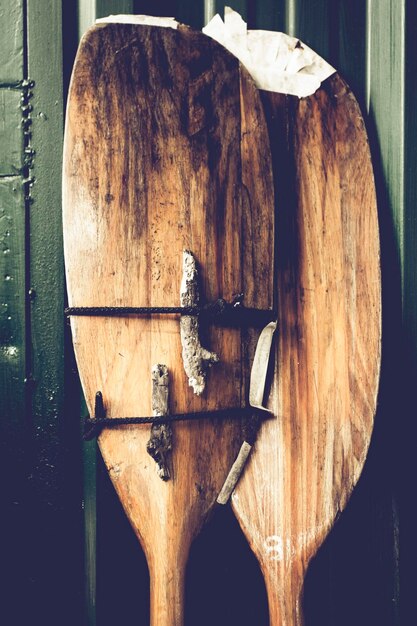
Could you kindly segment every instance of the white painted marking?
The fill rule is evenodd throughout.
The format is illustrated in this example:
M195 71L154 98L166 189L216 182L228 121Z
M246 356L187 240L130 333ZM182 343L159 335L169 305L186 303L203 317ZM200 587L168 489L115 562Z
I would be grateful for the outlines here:
M277 535L271 535L265 539L264 544L265 551L267 556L270 560L278 561L282 561L284 557L283 541L281 537Z

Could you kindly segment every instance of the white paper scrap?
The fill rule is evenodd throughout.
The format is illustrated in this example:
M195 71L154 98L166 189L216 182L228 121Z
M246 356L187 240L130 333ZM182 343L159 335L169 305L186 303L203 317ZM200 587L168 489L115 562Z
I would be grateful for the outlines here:
M259 89L297 96L301 98L311 95L318 89L323 81L337 71L310 48L298 39L279 32L260 30L247 30L247 25L238 13L226 6L224 21L218 14L203 28L203 32L217 41L225 47L238 58L251 75Z
M95 23L113 23L136 24L165 27L177 29L179 23L172 17L157 17L145 15L127 15L122 14L118 15L110 15L106 17L97 19Z

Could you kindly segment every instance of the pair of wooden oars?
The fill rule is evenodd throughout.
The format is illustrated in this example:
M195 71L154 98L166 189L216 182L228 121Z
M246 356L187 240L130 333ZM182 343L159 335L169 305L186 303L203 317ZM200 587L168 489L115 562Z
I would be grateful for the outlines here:
M294 626L302 623L301 598L305 570L347 500L363 466L372 430L380 357L380 299L379 248L374 183L365 129L358 105L343 80L335 74L312 96L302 99L258 91L236 58L208 37L181 26L177 29L127 24L104 24L93 27L83 38L74 68L67 111L63 185L65 254L70 307L178 306L184 248L192 251L199 264L201 294L208 301L244 292L246 307L271 308L278 302L278 325L267 404L274 417L264 421L242 477L232 497L232 507L262 569L267 587L271 626ZM151 427L134 425L102 430L99 445L117 493L146 554L151 577L151 622L153 626L183 626L184 574L190 545L212 509L244 438L241 421L204 419L172 424L171 479L162 482L146 449ZM173 414L245 405L250 371L259 329L212 325L200 330L205 344L220 357L207 375L205 391L197 397L189 386L183 366L179 316L121 316L72 317L71 324L79 372L91 414L97 390L102 392L107 417L151 415L152 365L164 363L170 372L169 410Z

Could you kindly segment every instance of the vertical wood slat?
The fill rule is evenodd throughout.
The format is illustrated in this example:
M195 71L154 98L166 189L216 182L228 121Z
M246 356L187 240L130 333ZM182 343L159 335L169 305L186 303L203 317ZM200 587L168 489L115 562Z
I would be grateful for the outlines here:
M204 25L205 25L213 18L216 13L216 5L215 0L204 0Z
M364 112L366 81L367 40L366 3L362 0L350 0L350 2L339 0L338 10L335 14L336 21L333 28L337 36L333 38L332 55L332 61L341 72L356 96Z
M401 600L401 618L405 624L408 618L411 623L415 608L415 592L416 584L415 559L417 552L417 539L415 531L417 524L417 515L414 500L410 495L415 489L414 478L417 473L415 449L415 443L417 439L417 426L415 418L415 382L417 378L417 184L417 107L417 4L412 0L406 0L404 20L405 35L404 100L404 208L403 221L404 226L403 279L403 305L402 312L404 355L404 376L405 380L403 432L401 439L401 469L398 482L400 495L399 501L401 540L400 580Z
M252 28L279 31L286 31L285 20L286 17L285 4L282 0L264 0L260 1L252 0L248 0L248 26Z
M323 57L330 61L331 17L334 7L334 3L327 0L286 0L286 32L293 36L298 37Z
M2 417L0 425L5 434L13 424L23 426L25 413L24 406L25 351L25 213L23 185L21 176L0 176L0 366L0 386L2 398ZM0 441L4 442L7 438L2 436Z
M63 128L63 107L62 20L61 3L54 0L26 0L27 73L33 81L30 147L35 150L31 175L33 183L27 186L27 212L28 242L27 285L31 287L30 314L30 344L31 360L28 417L30 421L27 442L30 471L27 483L30 525L27 531L28 538L26 575L30 580L25 597L33 621L41 621L46 626L58 622L67 625L82 622L82 542L80 501L81 476L79 470L79 447L77 413L73 412L72 394L68 393L70 382L65 360L66 346L63 315L64 295L61 207L61 163Z
M205 11L204 0L199 0L192 2L188 0L159 0L156 4L154 0L133 0L133 13L138 14L145 14L157 16L165 16L174 17L180 22L195 28L201 28L204 24L204 17Z
M12 89L5 87L0 89L0 143L1 147L0 158L0 176L21 174L23 161L23 139L22 126L21 94L21 90L17 88Z
M216 13L219 13L222 18L224 17L224 10L226 6L231 8L239 13L246 22L248 19L248 0L216 0L215 5L216 9Z
M87 626L94 626L96 622L97 586L97 569L96 565L97 551L97 487L96 483L97 479L97 448L95 440L85 444L83 458L83 501L84 523L84 545L85 555L84 559L85 593L85 611L86 622ZM83 408L83 414L87 413L85 402L82 402Z
M391 545L394 583L393 602L393 621L404 624L414 611L416 538L415 534L416 514L409 495L415 488L413 477L417 474L414 449L417 432L415 417L415 382L417 378L417 302L416 249L417 207L415 185L417 170L417 156L415 138L417 130L416 109L417 8L414 2L389 0L368 0L368 81L367 102L372 126L375 130L375 147L381 194L381 211L383 255L385 342L385 359L381 382L381 413L385 420L386 438L389 443L385 448L390 476L383 475L383 480L390 480L392 492L391 536L386 539ZM401 564L399 548L401 536ZM399 607L401 598L401 616Z
M24 19L23 10L23 0L17 0L12 3L3 0L0 4L0 20L1 28L0 51L0 85L14 83L23 78L23 51L24 47L23 34L23 23Z
M392 213L401 265L403 265L404 233L403 211L404 199L404 142L405 46L405 7L404 0L368 0L368 68L367 107L377 135L381 159L382 170L387 189L389 206Z
M84 536L84 594L85 622L86 626L96 626L97 620L96 612L97 598L97 478L96 463L98 454L96 440L83 444L83 514ZM84 33L94 22L97 17L97 0L78 0L77 4L78 26L78 40L80 40ZM86 406L80 389L80 416L87 414Z
M100 601L98 597L97 576L97 562L107 550L106 544L110 537L105 537L100 546L97 541L97 515L104 517L113 516L111 503L97 476L97 445L95 440L83 444L83 509L84 531L84 592L85 620L86 626L97 626L97 608L100 608ZM139 7L134 7L133 0L78 0L78 39L80 39L86 30L94 23L95 19L113 14L147 13ZM88 412L83 398L81 404L81 415L85 416ZM118 571L117 578L123 581L126 575L124 571ZM101 606L105 605L105 594L101 595ZM107 571L107 576L111 575L111 567ZM100 494L100 505L98 505L98 494Z
M64 413L64 329L63 318L64 296L64 280L62 269L61 193L60 189L63 124L62 97L61 7L58 2L33 0L28 3L28 73L34 81L32 104L31 146L36 152L32 173L34 181L29 191L31 203L30 214L30 285L34 293L31 309L31 325L33 352L32 373L36 382L33 392L33 417L35 425L40 427L40 434L36 439L36 481L44 492L49 487L53 495L59 487L55 479L55 473L59 465L59 450L54 448L54 444L59 445L57 417Z
M2 564L0 579L2 594L1 618L10 624L10 618L21 614L19 587L26 564L25 542L10 541L24 530L24 521L27 511L25 500L26 463L25 446L26 419L25 404L26 347L25 276L25 208L23 183L20 176L0 177L0 490L1 494L0 507L1 528L0 549ZM23 581L27 580L23 575Z
M9 623L22 617L19 588L26 565L25 542L15 542L14 537L23 531L26 510L25 495L26 462L25 449L26 416L25 405L26 344L25 261L25 207L23 177L20 170L23 158L23 130L21 124L22 112L20 108L21 90L18 85L24 77L23 49L24 45L23 2L15 2L11 11L6 1L0 3L0 19L2 26L2 35L0 41L0 493L0 512L1 526L0 549L2 564L0 579L2 591L1 621Z
M78 36L80 39L83 34L94 22L98 18L105 17L112 14L129 14L133 13L133 0L78 0Z
M392 606L386 601L386 611L391 612L393 624L399 623L399 583L398 578L399 556L398 534L399 530L398 508L399 482L405 478L401 472L399 461L403 454L404 439L404 423L408 415L406 408L407 386L404 368L404 329L402 325L404 296L406 287L404 279L404 263L405 161L405 117L406 113L405 90L405 64L406 50L405 27L406 1L383 0L379 2L368 0L367 11L367 35L368 39L366 103L369 115L375 159L375 170L378 183L382 249L382 265L385 290L384 307L384 325L386 330L384 343L385 357L382 370L380 396L381 446L388 460L382 473L383 482L388 483L391 494L391 512L387 510L383 523L386 535L386 545L391 552L392 584ZM394 388L400 392L396 395L392 392Z

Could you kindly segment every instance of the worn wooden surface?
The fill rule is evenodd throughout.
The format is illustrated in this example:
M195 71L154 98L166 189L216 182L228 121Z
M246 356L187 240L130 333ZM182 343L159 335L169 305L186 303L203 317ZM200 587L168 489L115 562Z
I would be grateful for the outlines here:
M200 265L201 295L210 300L244 292L246 306L272 307L273 188L266 127L257 90L236 60L213 41L191 30L108 24L93 27L84 38L75 65L69 99L65 137L63 191L66 270L70 306L175 306L179 304L183 249L191 249ZM172 479L162 483L146 450L150 427L125 427L101 433L100 447L114 485L147 556L151 577L151 623L160 626L182 625L183 577L190 544L210 511L242 441L240 422L198 422L173 425ZM179 319L157 316L150 318L73 318L71 323L78 366L90 413L96 391L101 389L108 417L151 414L151 365L158 361L167 365L170 377L170 413L240 405L245 402L247 371L252 344L250 332L214 327L207 330L205 341L221 358L208 374L206 391L199 397L192 394L182 365Z
M277 239L279 312L276 366L269 404L277 418L264 423L245 472L232 498L234 511L261 565L267 587L271 626L299 626L302 622L302 588L307 567L347 500L362 470L371 437L379 377L381 328L379 241L375 189L366 132L356 101L344 82L337 75L328 80L314 96L300 100L275 94L264 94L273 155L278 208Z

